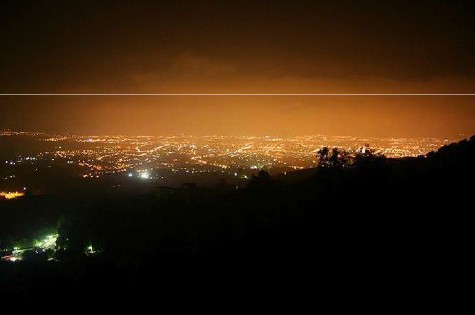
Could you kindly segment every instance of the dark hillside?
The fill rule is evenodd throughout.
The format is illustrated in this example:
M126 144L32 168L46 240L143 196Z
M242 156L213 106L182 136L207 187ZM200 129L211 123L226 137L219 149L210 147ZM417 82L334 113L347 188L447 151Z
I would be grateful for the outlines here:
M157 281L169 284L184 281L196 285L202 281L218 281L222 285L266 279L278 282L317 279L322 286L333 285L338 282L403 283L415 278L426 284L446 280L449 274L463 273L470 247L471 221L475 152L475 137L447 146L424 157L398 160L375 156L360 158L350 168L339 164L273 178L263 171L253 178L246 189L217 194L192 186L165 194L127 195L104 195L98 200L89 201L80 209L73 209L61 223L56 261L23 262L15 265L0 264L3 290L18 297L28 297L39 288L54 291L63 288L79 294L84 290L101 290L106 287L127 294L138 293L129 288L145 287ZM100 253L86 257L83 250L91 245Z

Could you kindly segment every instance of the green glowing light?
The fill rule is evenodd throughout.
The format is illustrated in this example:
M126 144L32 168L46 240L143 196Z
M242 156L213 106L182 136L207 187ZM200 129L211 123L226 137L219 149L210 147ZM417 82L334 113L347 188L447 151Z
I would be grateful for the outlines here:
M35 246L42 249L54 249L56 245L57 237L58 239L58 234L51 234L53 235L48 235L42 240L35 243Z

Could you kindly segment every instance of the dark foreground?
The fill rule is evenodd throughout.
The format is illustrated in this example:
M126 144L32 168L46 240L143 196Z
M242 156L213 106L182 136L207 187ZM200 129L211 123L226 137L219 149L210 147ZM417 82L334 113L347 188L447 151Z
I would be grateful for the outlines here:
M350 168L336 163L314 170L273 178L262 172L252 180L247 188L238 191L224 188L217 194L191 186L183 190L135 195L107 195L85 202L61 217L59 224L58 250L50 262L44 256L14 263L0 262L0 300L11 302L15 300L36 301L112 302L122 298L128 301L140 301L152 297L158 304L165 295L179 297L205 295L215 299L218 295L244 296L252 292L258 295L268 293L310 295L339 296L343 293L368 295L377 299L403 293L408 296L431 292L445 292L449 286L457 291L458 281L465 279L471 253L473 188L475 152L475 138L445 147L425 157L399 160L391 160L373 156L364 157ZM83 250L92 244L97 252L93 255L86 255Z

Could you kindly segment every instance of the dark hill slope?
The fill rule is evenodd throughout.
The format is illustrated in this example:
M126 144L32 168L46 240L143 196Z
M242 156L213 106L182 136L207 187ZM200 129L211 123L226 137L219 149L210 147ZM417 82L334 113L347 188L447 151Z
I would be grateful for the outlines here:
M452 279L465 278L472 245L472 204L475 152L475 136L468 140L442 148L426 157L392 160L376 158L364 160L353 168L322 168L274 178L263 173L252 180L247 189L217 195L201 190L179 191L166 196L151 195L115 197L106 195L79 210L62 224L60 238L67 249L58 256L59 262L0 266L2 289L28 300L42 292L72 299L86 292L100 296L103 291L139 299L143 293L158 284L167 290L189 288L195 293L202 290L201 284L213 285L221 291L244 284L248 290L261 288L285 290L318 286L328 291L337 290L343 286L358 293L364 285L378 288L403 287L405 291L432 290L456 286ZM98 256L83 257L83 249L90 244L103 251Z

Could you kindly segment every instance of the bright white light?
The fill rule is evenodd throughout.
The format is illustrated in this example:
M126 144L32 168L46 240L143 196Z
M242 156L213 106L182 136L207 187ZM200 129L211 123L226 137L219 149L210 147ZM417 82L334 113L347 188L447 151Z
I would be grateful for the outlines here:
M143 179L148 179L150 178L150 174L147 172L144 172L140 173L140 178Z
M129 173L128 176L128 177L132 177L133 175L133 173Z

